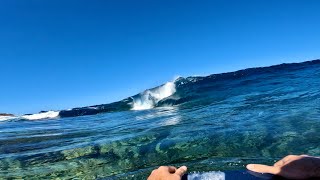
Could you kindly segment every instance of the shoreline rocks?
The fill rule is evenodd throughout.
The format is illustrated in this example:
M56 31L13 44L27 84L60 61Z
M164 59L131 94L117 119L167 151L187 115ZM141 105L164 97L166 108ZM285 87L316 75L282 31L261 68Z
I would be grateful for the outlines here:
M4 116L13 117L15 115L11 114L5 113L0 113L0 116Z

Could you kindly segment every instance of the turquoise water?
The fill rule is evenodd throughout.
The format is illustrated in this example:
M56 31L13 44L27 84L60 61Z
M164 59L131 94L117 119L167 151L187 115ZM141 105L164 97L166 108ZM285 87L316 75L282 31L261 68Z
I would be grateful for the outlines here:
M236 170L245 169L246 163L272 163L279 158L288 154L299 154L320 155L320 61L313 61L304 63L245 70L232 73L200 77L181 78L175 81L175 91L168 97L154 101L153 108L138 111L125 109L91 115L59 118L35 120L17 119L0 122L0 178L49 179L55 178L66 179L143 179L149 174L151 170L161 165L188 165L189 171Z

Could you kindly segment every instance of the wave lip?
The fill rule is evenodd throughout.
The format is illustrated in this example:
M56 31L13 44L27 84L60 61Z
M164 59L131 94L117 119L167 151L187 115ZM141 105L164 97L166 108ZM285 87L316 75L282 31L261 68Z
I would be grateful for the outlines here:
M45 119L55 118L59 116L59 111L48 111L46 112L42 112L37 114L25 115L24 115L20 117L26 119L30 120L34 120Z
M170 96L176 92L176 87L174 82L168 82L163 85L152 89L150 89L145 91L136 96L132 97L133 101L132 109L130 110L141 110L150 109L154 107L159 101Z

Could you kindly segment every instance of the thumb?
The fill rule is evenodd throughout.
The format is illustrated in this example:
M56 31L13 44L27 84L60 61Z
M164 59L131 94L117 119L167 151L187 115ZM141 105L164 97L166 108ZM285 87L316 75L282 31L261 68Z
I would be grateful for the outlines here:
M267 173L274 174L278 174L280 173L280 169L279 167L271 166L264 165L258 164L249 164L245 167L249 170L260 173Z
M186 166L182 166L176 170L175 174L179 175L181 178L187 171L187 167Z

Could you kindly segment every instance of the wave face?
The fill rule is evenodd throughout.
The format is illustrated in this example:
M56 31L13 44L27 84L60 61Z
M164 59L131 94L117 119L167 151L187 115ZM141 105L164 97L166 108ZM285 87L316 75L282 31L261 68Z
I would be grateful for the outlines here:
M168 82L163 85L149 90L147 90L137 96L133 97L132 96L133 101L133 105L132 110L141 110L150 109L154 107L159 101L170 96L176 92L175 83L173 82Z
M67 110L42 112L37 114L25 115L20 118L22 119L35 120L39 119L72 117L114 112L134 110L144 110L159 107L176 106L182 104L199 101L208 102L212 102L207 97L212 97L211 91L213 90L217 91L221 90L222 92L226 88L236 88L237 86L231 84L235 82L242 82L238 86L245 84L250 84L258 77L266 75L278 74L307 68L318 65L320 64L320 60L314 60L301 63L281 64L268 67L252 68L226 73L214 74L207 76L193 76L185 78L180 77L172 82L168 82L155 88L148 89L143 92L114 103L75 108ZM217 92L217 97L221 98L220 94ZM8 118L0 118L1 121Z
M37 114L25 115L21 116L22 119L33 120L47 119L56 118L59 116L59 111L48 111L46 112L42 112Z
M156 107L160 101L165 99L173 95L176 91L175 82L168 82L160 86L150 89L146 90L143 92L125 99L120 101L108 104L104 104L91 106L86 107L74 108L73 109L60 111L59 116L63 118L64 117L71 117L89 115L93 115L101 113L106 113L123 111L134 110L141 110L150 109Z
M218 74L214 74L207 76L199 76L183 78L183 77L178 78L175 82L176 89L175 93L168 97L161 100L156 103L155 107L170 106L176 106L182 104L195 103L200 101L203 102L213 103L211 101L218 102L236 93L231 90L236 89L243 87L250 86L255 83L261 81L262 77L266 76L265 81L271 81L267 78L270 77L277 78L274 76L284 76L288 73L293 73L301 71L306 69L310 69L317 68L320 64L320 60L314 60L301 63L297 63L283 64L266 67L251 68L232 72ZM230 91L230 94L226 94L227 91ZM215 94L211 94L214 90ZM197 105L196 103L191 105Z

